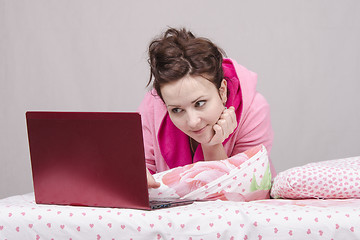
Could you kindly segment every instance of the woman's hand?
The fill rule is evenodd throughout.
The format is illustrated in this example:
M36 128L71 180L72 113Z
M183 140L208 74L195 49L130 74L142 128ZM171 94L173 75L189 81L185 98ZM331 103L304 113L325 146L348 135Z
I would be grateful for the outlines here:
M156 182L156 181L148 169L146 167L147 178L148 188L158 188L160 187L160 183L158 182Z
M221 144L224 140L228 138L231 133L233 133L237 126L237 122L236 118L235 109L232 105L230 108L224 110L221 115L219 119L215 125L213 127L214 133L215 131L214 135L210 141L207 145L212 145Z

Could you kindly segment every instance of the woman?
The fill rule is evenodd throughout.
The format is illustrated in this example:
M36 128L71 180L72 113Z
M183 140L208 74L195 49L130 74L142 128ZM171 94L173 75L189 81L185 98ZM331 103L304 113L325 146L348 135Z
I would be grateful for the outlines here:
M260 144L264 145L269 153L272 147L273 135L271 126L269 106L264 97L256 91L257 75L230 59L223 59L224 52L208 39L196 37L188 30L170 28L160 37L152 41L149 47L149 61L151 69L151 75L148 85L152 83L154 88L145 97L139 108L142 118L146 162L148 170L148 185L155 188L159 186L154 180L151 174L200 161L222 160ZM271 166L272 176L276 175L273 166Z

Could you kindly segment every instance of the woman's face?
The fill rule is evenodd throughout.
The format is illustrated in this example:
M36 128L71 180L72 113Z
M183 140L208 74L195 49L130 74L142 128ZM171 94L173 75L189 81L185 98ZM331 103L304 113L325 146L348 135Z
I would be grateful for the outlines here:
M227 84L224 79L219 90L212 82L201 76L187 76L174 82L165 84L160 88L162 96L169 113L170 118L176 127L195 140L200 143L208 143L214 135L213 125L217 122L224 109L224 102L226 102Z

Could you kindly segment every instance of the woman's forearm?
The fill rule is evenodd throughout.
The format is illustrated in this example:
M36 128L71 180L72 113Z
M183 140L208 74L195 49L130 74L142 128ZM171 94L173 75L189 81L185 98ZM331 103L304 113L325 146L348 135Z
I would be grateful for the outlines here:
M202 145L202 147L204 158L205 161L222 160L227 159L228 157L222 144L220 143L221 144L211 145Z

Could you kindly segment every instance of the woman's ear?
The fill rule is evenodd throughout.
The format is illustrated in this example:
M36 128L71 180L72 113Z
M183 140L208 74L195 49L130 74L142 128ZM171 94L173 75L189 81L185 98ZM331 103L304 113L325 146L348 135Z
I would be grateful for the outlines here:
M227 100L227 81L224 79L223 79L220 86L219 90L219 94L222 101L224 105L226 104Z

